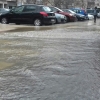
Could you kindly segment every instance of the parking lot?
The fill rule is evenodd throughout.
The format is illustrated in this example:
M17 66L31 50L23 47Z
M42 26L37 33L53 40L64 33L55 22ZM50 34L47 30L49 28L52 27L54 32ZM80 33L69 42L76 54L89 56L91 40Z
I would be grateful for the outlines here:
M81 22L72 22L64 24L60 24L44 26L22 25L18 25L10 24L6 25L0 24L0 100L100 100L100 20L98 19L96 24L94 24L93 20Z

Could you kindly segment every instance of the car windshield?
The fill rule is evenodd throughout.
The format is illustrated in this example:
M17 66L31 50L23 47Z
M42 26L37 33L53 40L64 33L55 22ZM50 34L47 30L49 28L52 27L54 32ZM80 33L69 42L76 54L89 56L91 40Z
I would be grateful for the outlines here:
M72 13L75 14L75 12L71 10L68 11Z
M45 6L44 8L43 6L43 10L47 12L51 12L51 9L50 8Z

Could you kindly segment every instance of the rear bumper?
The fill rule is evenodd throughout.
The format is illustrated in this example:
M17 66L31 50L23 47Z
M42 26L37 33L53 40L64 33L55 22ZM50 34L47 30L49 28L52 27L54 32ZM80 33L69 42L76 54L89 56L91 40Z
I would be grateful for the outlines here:
M43 18L43 23L46 24L55 24L56 22L56 18L54 17L47 17Z

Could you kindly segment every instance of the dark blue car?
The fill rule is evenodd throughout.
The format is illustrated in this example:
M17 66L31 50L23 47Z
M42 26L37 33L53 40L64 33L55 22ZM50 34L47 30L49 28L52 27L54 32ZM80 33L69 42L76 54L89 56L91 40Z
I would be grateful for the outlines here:
M78 8L71 8L71 10L79 14L81 14L85 16L85 19L88 19L88 14L86 13L84 9Z

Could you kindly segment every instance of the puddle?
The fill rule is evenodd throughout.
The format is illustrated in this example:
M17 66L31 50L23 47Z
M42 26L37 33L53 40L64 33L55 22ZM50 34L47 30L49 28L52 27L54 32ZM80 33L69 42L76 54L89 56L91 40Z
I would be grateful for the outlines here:
M0 70L2 70L6 68L10 67L14 64L13 63L1 62L0 63Z
M54 27L20 27L18 28L6 31L7 32L20 32L33 31L41 31L54 29Z

